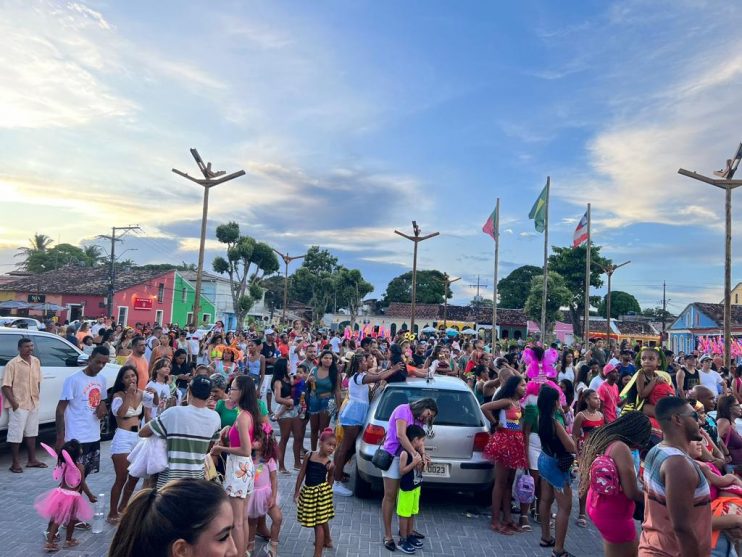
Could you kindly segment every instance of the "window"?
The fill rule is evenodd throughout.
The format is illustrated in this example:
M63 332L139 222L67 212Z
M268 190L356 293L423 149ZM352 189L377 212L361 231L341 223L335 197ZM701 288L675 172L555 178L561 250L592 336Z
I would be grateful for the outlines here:
M35 345L35 354L39 359L42 366L57 367L74 367L78 366L79 352L60 339L42 336L32 337Z
M127 326L128 318L128 306L119 306L118 311L117 324L122 325L123 327Z
M0 337L0 365L5 365L18 354L17 344L19 339L21 338L20 335L14 334L2 334Z
M423 398L431 398L437 402L439 412L434 421L435 425L471 427L479 427L483 425L476 399L470 391L452 391L429 388L387 387L374 415L377 420L388 420L391 414L397 406L413 402Z
M158 303L162 303L164 299L164 293L165 287L164 283L160 283L159 282L157 299Z
M186 324L189 325L194 324L195 326L195 323L193 323L193 313L188 311L186 319Z
M181 293L181 302L184 303L186 302L187 298L187 291L185 287L183 287Z
M738 304L739 302L738 297L738 293L735 293L735 304Z
M210 323L211 318L211 314L204 313L202 316L202 322L207 324Z
M156 310L155 316L155 320L156 324L161 325L163 324L163 319L164 315L163 314L163 310Z

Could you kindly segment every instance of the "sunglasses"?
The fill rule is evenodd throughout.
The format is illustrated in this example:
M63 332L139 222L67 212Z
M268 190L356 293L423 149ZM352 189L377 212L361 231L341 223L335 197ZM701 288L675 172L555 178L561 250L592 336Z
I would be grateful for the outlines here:
M693 411L690 413L681 413L677 414L678 416L683 417L691 417L695 420L699 420L699 414L697 411Z

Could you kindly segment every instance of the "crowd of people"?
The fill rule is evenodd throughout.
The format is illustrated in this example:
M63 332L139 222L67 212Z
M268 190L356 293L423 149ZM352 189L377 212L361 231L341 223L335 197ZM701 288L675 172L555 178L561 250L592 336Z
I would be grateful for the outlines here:
M58 489L40 499L37 509L49 522L46 550L56 551L59 526L67 525L66 546L75 546L74 529L88 527L89 510L82 494L95 503L84 478L100 469L100 419L107 415L116 428L110 450L115 475L107 521L118 526L109 554L119 556L179 554L174 547L195 548L207 543L220 555L244 555L255 550L257 537L264 539L263 554L277 556L282 522L277 474L297 474L294 496L298 523L315 531L315 557L334 544L328 524L334 515L333 496L352 496L345 470L375 392L385 383L443 375L457 377L469 385L493 431L484 453L495 464L491 528L498 535L513 536L541 525L540 545L557 557L566 557L575 479L579 504L575 527L586 527L591 520L603 538L606 556L675 556L734 555L742 536L742 441L734 423L742 414L742 366L727 371L717 354L676 354L657 347L606 346L604 341L566 347L522 342L488 345L480 338L467 339L439 334L418 338L403 331L394 338L357 337L305 329L299 321L278 334L272 329L227 333L220 322L206 335L191 327L163 326L124 328L102 319L95 325L57 331L83 349L92 344L86 368L66 378L57 410ZM397 407L390 416L383 446L389 460L381 466L385 493L381 506L384 547L410 554L424 546L424 536L414 527L425 468L431 460L425 451L426 426L435 426L436 400L424 399ZM14 471L21 470L17 452L24 437L31 449L37 433L27 419L39 388L31 388L38 365L30 338L19 341L19 356L7 365L2 391L17 417L11 440ZM154 474L132 474L133 453L162 463ZM99 372L110 358L122 364L110 393ZM285 453L292 437L293 471L286 467ZM79 469L79 482L68 479L66 469ZM30 449L29 466L44 466ZM394 513L399 517L398 540L392 527ZM307 426L310 430L309 450L303 449ZM144 487L134 494L142 475ZM172 538L166 551L163 536Z

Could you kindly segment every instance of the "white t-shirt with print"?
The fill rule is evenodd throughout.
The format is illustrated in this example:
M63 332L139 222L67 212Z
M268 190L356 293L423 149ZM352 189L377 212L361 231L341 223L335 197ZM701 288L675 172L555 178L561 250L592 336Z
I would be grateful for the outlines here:
M105 377L99 375L92 377L85 374L83 369L66 378L63 385L60 400L69 401L64 413L65 427L65 442L75 438L81 443L88 443L100 440L100 421L96 414L96 409L101 402L107 398Z
M159 404L154 406L153 402L154 398L145 397L144 402L145 407L150 408L151 412L151 419L155 418L163 411L167 408L167 404L171 396L171 391L170 386L166 383L159 383L155 381L150 381L146 386L147 389L152 389L157 393Z
M721 388L723 381L722 377L717 371L711 370L705 372L702 370L698 370L698 373L701 385L702 385L710 389L713 393L717 395L721 393Z

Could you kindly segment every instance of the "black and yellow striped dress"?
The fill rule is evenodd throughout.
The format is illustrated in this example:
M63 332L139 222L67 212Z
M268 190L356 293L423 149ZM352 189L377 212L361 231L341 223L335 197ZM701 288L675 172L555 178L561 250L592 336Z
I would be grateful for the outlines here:
M311 453L307 456L308 460L305 481L300 492L297 508L297 519L302 526L311 528L329 522L334 516L333 494L331 485L327 481L328 470L323 463L311 461Z

